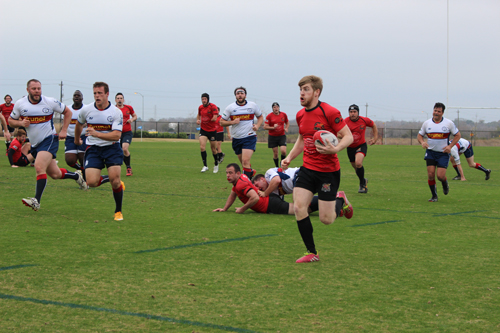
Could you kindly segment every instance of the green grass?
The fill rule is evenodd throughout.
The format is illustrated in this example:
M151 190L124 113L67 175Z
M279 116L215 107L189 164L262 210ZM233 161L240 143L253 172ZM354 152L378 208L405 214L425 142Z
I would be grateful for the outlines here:
M21 198L35 195L35 172L33 168L10 168L6 157L0 159L0 332L337 332L496 332L500 331L499 186L498 147L474 147L476 161L493 170L491 180L485 181L483 172L469 168L463 160L466 182L450 181L450 195L444 196L438 185L439 203L428 203L429 194L422 148L415 146L371 146L364 164L370 188L368 194L358 194L357 178L343 151L340 155L342 170L341 186L354 206L354 217L349 220L340 217L333 225L325 226L313 215L314 234L321 261L309 264L294 264L305 250L293 216L265 215L248 212L242 215L233 212L239 201L226 213L213 213L213 209L223 206L231 188L225 178L224 168L217 174L200 172L202 165L197 141L142 143L136 138L131 146L134 175L126 178L124 167L122 173L126 186L124 197L124 221L113 222L114 202L109 184L83 193L72 180L48 180L40 211L35 212L22 205ZM271 150L259 143L251 163L260 173L273 166ZM228 143L223 143L226 159L223 164L237 161ZM60 166L65 166L62 147L58 157ZM448 178L455 177L454 170L449 167ZM300 166L301 157L292 164Z

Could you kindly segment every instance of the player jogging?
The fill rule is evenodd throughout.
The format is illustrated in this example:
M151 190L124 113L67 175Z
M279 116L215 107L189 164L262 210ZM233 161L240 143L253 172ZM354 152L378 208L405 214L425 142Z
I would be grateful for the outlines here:
M256 103L246 100L247 90L243 87L239 87L234 90L236 101L226 107L220 122L223 127L231 126L232 144L233 149L239 160L242 165L243 171L246 176L251 179L256 174L256 170L253 170L251 166L251 158L256 148L257 138L256 133L263 121L263 117L260 109ZM258 122L254 124L255 116Z
M14 127L25 127L30 140L31 146L31 153L35 159L36 181L36 190L34 198L23 198L22 203L36 211L40 210L40 202L47 183L47 175L54 179L72 179L76 181L81 189L86 190L87 186L83 177L82 173L78 170L74 173L62 168L58 167L55 159L59 146L59 139L65 139L67 135L67 129L71 120L71 112L68 107L53 98L42 95L41 82L35 79L30 79L27 84L27 89L28 95L17 101L10 116L10 124ZM54 113L61 113L64 117L63 124L58 136L57 136L53 121L53 117Z
M289 128L289 122L286 113L280 111L280 105L275 101L272 105L273 112L267 115L264 125L264 129L269 131L268 138L268 148L271 148L273 151L273 160L276 167L280 166L278 162L278 148L280 149L282 161L286 156L287 151L286 146L286 134Z
M353 143L346 149L349 160L359 179L359 188L358 193L368 193L367 184L367 180L365 177L365 171L363 165L363 161L367 153L367 143L365 137L365 132L367 127L372 127L373 131L373 138L368 141L369 146L375 144L378 139L378 130L376 125L370 118L359 116L359 107L353 103L349 108L349 117L344 120L351 131L353 138Z
M446 176L446 171L449 162L451 149L460 139L461 135L458 129L452 121L443 117L445 109L445 105L439 102L435 104L433 111L433 117L424 122L417 136L417 140L426 151L424 159L426 160L428 179L428 183L432 196L429 202L438 202L435 177L437 176L438 180L441 181L444 195L449 194L449 185ZM450 135L454 136L453 141L450 143L449 139ZM424 139L423 135L427 135L427 143Z
M120 141L123 152L124 158L124 162L126 166L126 176L132 176L133 172L131 166L131 154L129 150L129 147L132 141L133 135L131 124L133 122L137 119L137 115L134 110L132 106L124 104L124 95L120 92L115 95L116 107L120 109L123 115L123 129L121 133Z
M464 176L462 166L461 168L460 155L463 154L465 156L469 166L484 172L486 175L484 180L489 180L491 172L491 170L485 168L480 164L474 162L474 154L472 145L467 139L461 138L457 143L457 144L452 147L451 152L451 158L452 164L458 175L452 179L465 181L466 179Z
M81 109L75 129L75 145L82 145L81 133L83 129L83 125L87 123L87 136L86 143L88 147L85 156L85 169L87 184L91 187L96 187L109 180L111 183L115 205L115 209L114 220L119 221L123 220L122 207L124 185L120 178L121 170L121 166L123 162L123 152L119 144L123 122L123 116L122 112L108 101L109 95L109 86L103 82L94 82L93 89L95 103L87 105ZM108 171L108 178L101 177L101 171L105 166Z
M206 145L207 141L209 141L214 160L214 168L213 173L217 173L219 166L219 159L217 153L217 119L219 112L217 106L210 102L210 98L208 93L202 93L201 98L202 104L198 107L197 122L200 127L199 140L202 160L204 165L201 171L202 173L208 171Z
M343 191L337 193L340 182L340 166L337 153L351 144L353 140L350 130L345 124L339 111L335 108L318 100L323 88L322 78L311 75L302 78L298 84L300 88L300 103L304 108L298 112L296 118L299 129L299 133L296 143L288 155L282 162L282 167L286 169L294 159L303 152L303 165L300 169L293 192L294 209L299 231L308 252L295 262L300 263L318 261L319 257L314 242L312 225L307 208L315 193L318 193L319 201L319 217L321 222L328 225L333 223L337 217L343 215L347 218L352 218L353 210ZM327 130L338 136L342 137L336 147L330 143L326 146L316 146L313 139L314 133L319 130Z
M12 133L14 132L14 128L9 125L9 121L10 115L13 110L14 106L15 105L10 102L12 102L12 98L8 93L4 98L5 103L0 105L0 113L4 120L1 120L1 116L0 118L4 132L4 134L6 141L5 141L7 149L8 151L12 137Z
M82 140L83 144L80 146L76 146L74 138L75 132L75 128L80 111L83 107L83 95L80 90L76 90L73 95L73 105L69 107L72 112L72 116L70 124L68 128L68 135L65 142L65 161L69 166L82 171L83 175L85 176L83 165L84 155L85 151L87 147L84 140L85 140L86 128L83 129L82 135Z

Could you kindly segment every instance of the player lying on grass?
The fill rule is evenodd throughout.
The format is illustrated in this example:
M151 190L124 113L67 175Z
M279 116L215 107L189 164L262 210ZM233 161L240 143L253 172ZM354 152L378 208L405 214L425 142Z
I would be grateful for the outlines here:
M242 174L239 165L235 163L230 163L226 169L226 176L229 183L234 184L231 192L224 207L213 210L215 212L223 212L228 210L233 204L237 197L244 203L244 207L236 207L236 213L243 214L247 209L251 209L258 213L294 215L294 211L293 204L283 201L278 195L270 193L272 195L265 197L260 197L258 193L259 191L246 175ZM316 200L315 208L313 202L309 207L310 212L316 211L318 208Z
M489 180L491 171L492 170L484 168L481 164L474 162L474 154L473 149L471 144L468 140L461 138L456 145L453 146L451 150L451 155L450 159L454 168L457 172L457 176L452 179L457 180L466 181L466 178L464 177L463 170L461 166L460 157L461 154L464 154L468 163L470 167L483 171L486 175L484 180Z
M8 155L9 161L12 167L23 167L28 165L35 160L29 152L31 148L31 144L28 142L26 142L26 132L22 129L16 129L16 137L10 144L8 151Z
M265 175L259 174L254 177L253 183L259 190L259 196L264 197L274 194L283 198L285 194L292 194L300 168L289 168L285 170L281 168L270 168ZM311 201L310 207L318 208L318 197L316 194ZM345 216L343 208L340 212L339 217L346 216L349 220L353 215L350 213ZM338 195L343 196L346 194L342 191L338 191Z

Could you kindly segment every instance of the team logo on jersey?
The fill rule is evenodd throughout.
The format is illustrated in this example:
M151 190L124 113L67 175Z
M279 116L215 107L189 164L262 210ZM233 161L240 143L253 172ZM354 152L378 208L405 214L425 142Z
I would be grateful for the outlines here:
M331 183L326 183L322 184L322 186L321 191L324 192L330 192L331 190Z
M361 130L365 130L365 125L364 127L363 125L358 128Z
M320 122L316 122L314 125L314 129L317 130L325 130L325 126L324 124Z
M27 109L23 109L21 112L21 116L22 114L23 116L27 114L28 112L28 110Z
M338 117L335 119L335 124L338 124L340 122L342 118Z
M50 109L48 108L43 108L42 111L44 113L49 113L50 111Z
M62 108L62 103L60 101L56 100L55 99L55 104L56 102L59 106L60 107Z
M448 130L447 127L443 126L442 129L443 131L447 131Z
M113 117L112 116L108 116L107 119L107 121L112 123L113 121Z
M91 116L87 118L90 120L93 120L93 117Z

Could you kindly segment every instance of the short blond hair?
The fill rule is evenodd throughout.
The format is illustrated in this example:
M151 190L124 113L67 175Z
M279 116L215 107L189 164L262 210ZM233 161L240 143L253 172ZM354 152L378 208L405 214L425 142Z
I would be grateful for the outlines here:
M304 77L299 81L298 86L301 87L306 84L311 83L311 86L315 92L315 90L320 90L320 96L323 88L323 82L321 78L317 76L311 75L309 75Z
M16 137L19 137L23 135L27 135L26 131L24 129L18 128L14 131L16 132L14 133Z

